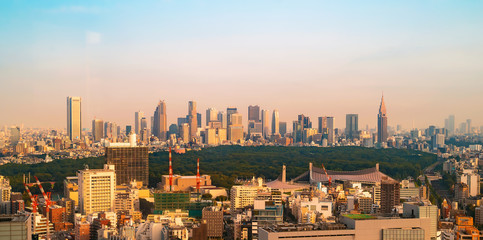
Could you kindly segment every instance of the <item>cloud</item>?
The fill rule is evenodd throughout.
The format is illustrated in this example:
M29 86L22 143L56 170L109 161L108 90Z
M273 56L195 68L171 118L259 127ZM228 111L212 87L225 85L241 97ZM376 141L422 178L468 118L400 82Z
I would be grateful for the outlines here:
M98 14L100 11L101 10L97 7L91 7L76 5L72 6L61 6L56 8L48 9L44 10L44 12L49 13L73 13L92 14Z
M101 41L101 34L97 32L86 31L86 43L89 44L99 44Z

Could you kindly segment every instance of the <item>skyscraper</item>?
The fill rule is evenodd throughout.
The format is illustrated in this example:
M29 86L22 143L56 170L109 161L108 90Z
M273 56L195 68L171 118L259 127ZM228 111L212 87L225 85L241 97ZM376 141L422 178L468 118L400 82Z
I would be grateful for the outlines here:
M160 140L162 141L166 141L167 137L167 118L166 105L165 101L160 101L158 104L154 113L154 121L152 133Z
M20 131L20 127L16 126L12 126L10 129L10 144L12 145L16 145L20 140L21 136Z
M327 133L328 137L327 138L328 144L333 144L335 142L334 125L334 117L328 116L327 119Z
M385 105L383 96L382 96L379 110L378 119L378 135L377 141L380 143L387 142L388 135L387 130L387 122L386 107Z
M92 122L92 134L93 140L94 142L98 142L103 138L104 134L104 127L103 120L99 119L94 119Z
M206 126L208 126L210 122L214 121L218 121L218 111L214 108L210 108L206 110Z
M89 169L79 170L77 174L78 180L79 207L82 214L86 215L97 212L108 211L113 211L115 197L116 179L115 169L113 165L104 165L104 169Z
M275 135L280 133L279 128L279 113L277 109L275 109L274 111L273 109L272 120L272 135Z
M135 143L132 147L130 144L125 145L121 143L116 145L113 144L105 149L105 156L107 164L115 166L116 177L116 181L118 185L124 184L128 184L135 179L138 182L142 182L146 187L148 184L149 163L148 158L148 147L135 146Z
M282 137L284 137L287 132L287 122L279 122L279 132Z
M189 101L188 120L188 121L190 128L190 133L189 138L190 136L190 141L194 139L192 138L196 138L196 137L198 126L198 119L196 107L196 102L194 101Z
M261 113L262 121L263 137L268 138L270 135L270 130L269 115L269 111L267 110L262 110Z
M243 130L242 119L242 115L237 113L233 113L229 116L231 116L231 123L228 127L228 140L235 143L239 142L243 140Z
M142 130L141 125L141 120L144 116L144 112L140 111L136 112L135 113L135 132L138 136L139 135L141 130Z
M394 180L382 180L381 183L381 213L391 213L393 210L395 206L400 204L400 183Z
M327 117L319 117L318 120L318 133L327 134L328 134L327 123Z
M448 135L454 135L455 133L455 116L453 115L449 115L448 119L445 120L445 127L448 131Z
M248 121L252 121L259 122L260 120L260 107L257 105L253 106L251 105L249 106L248 107Z
M144 117L142 117L140 123L140 131L147 129L147 119Z
M227 115L222 111L220 111L217 116L218 121L222 122L221 123L222 128L225 128L226 130L227 126Z
M70 140L79 139L80 141L82 128L81 121L81 98L79 97L69 97L71 96L67 97L67 130Z
M358 137L358 114L346 114L346 130L345 128L346 138L349 139L353 139Z
M228 107L227 110L227 114L226 112L227 118L227 126L230 125L231 125L231 115L235 113L237 113L237 108L235 107Z
M471 134L471 129L472 131L471 127L472 129L471 124L471 119L467 119L466 122L466 124L467 132L465 133L470 134Z

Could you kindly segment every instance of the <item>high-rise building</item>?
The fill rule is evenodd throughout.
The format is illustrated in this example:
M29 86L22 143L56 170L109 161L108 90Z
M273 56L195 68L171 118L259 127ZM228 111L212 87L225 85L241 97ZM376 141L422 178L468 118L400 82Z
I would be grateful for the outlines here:
M194 101L189 101L188 120L188 121L190 128L190 141L194 139L192 138L196 138L197 131L198 127L198 120L196 106L196 102Z
M466 132L467 134L471 134L472 132L470 131L472 131L471 127L472 129L471 124L471 119L467 119L466 122L466 126L467 130Z
M377 141L380 143L387 142L388 135L387 128L387 122L386 107L385 105L383 96L382 96L379 110L378 119L378 128L377 137L378 135Z
M262 123L263 135L266 139L267 138L270 136L270 128L269 115L269 111L267 110L261 110Z
M99 142L104 136L104 125L103 120L99 119L94 119L92 122L92 133L93 141L95 142Z
M140 111L136 112L135 113L135 132L138 136L140 133L140 132L143 128L141 126L141 120L144 116L144 112Z
M113 211L115 197L116 177L114 166L105 164L103 169L86 169L77 171L79 194L79 204L80 212L84 215L93 214L91 213L106 211Z
M280 133L279 124L279 113L277 109L276 108L273 112L272 117L272 135L275 135Z
M126 136L130 134L132 130L132 126L130 125L126 125L125 132Z
M223 212L220 208L212 206L213 207L207 207L203 208L202 213L202 220L207 222L207 234L208 238L217 238L221 239L223 236L224 225L223 220Z
M455 133L455 116L453 115L449 115L448 119L445 120L445 128L447 129L448 133L448 135L454 135Z
M428 201L421 201L419 202L405 202L403 205L403 217L408 218L427 218L431 219L430 224L430 230L429 235L431 239L437 239L438 217L438 205L433 205Z
M349 139L353 139L358 137L358 114L346 114L346 130L345 128L346 138Z
M116 140L118 135L117 134L117 124L112 122L105 122L104 125L104 137L109 139Z
M189 134L189 125L188 123L184 123L180 125L179 126L179 134L184 143L188 143L190 141Z
M140 124L141 128L140 126L140 131L147 129L147 120L144 116L143 118L142 116Z
M218 121L218 111L214 108L210 108L206 110L206 126L208 126L210 122L214 121Z
M282 137L284 137L287 132L287 122L279 122L279 132Z
M148 185L149 178L148 176L149 170L148 147L135 146L135 144L127 144L122 143L118 144L112 144L105 149L105 156L107 164L115 166L116 178L117 184L128 184L132 181L142 182L144 185Z
M231 125L231 115L238 112L236 107L228 107L227 110L227 114L226 112L227 118L227 126Z
M399 205L400 201L400 183L394 180L382 180L381 183L380 192L381 190L381 213L391 213L395 207L395 206Z
M231 116L231 123L228 127L228 140L235 143L239 142L243 140L243 130L242 119L242 115L238 113L233 113L229 116Z
M328 134L327 121L327 117L319 117L318 120L318 133L324 134Z
M248 121L252 121L259 122L260 120L260 107L257 105L253 106L251 105L249 106L248 107Z
M196 117L197 115L197 127L200 128L202 127L202 115L201 113L197 113Z
M154 121L153 128L152 132L154 136L158 137L159 140L164 141L167 139L167 118L166 105L165 101L160 101L158 104L154 113Z
M220 111L217 116L218 121L222 122L221 123L221 128L225 128L226 130L227 126L227 115L222 111Z
M333 144L335 142L334 125L334 117L328 116L327 118L326 116L327 128L327 140L328 144Z
M312 123L310 120L310 118L302 114L300 114L299 116L298 114L298 119L297 121L293 121L293 137L294 143L301 142L303 141L303 137L304 129L308 128L312 128Z
M11 145L16 145L20 140L21 136L20 131L20 127L16 126L14 126L10 128L10 141Z
M67 130L69 137L71 141L75 139L76 139L80 140L81 138L82 124L81 126L81 98L79 97L69 97L71 96L67 97Z

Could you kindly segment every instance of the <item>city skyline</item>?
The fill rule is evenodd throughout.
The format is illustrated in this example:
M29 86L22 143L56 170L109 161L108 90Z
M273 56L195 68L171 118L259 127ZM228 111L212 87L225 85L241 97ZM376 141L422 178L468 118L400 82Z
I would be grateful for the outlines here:
M176 122L176 117L185 115L187 102L191 100L198 102L198 109L204 110L210 107L222 109L232 105L244 110L249 105L258 104L264 109L279 109L281 121L289 122L302 113L314 119L319 116L334 116L336 127L344 126L343 120L346 113L359 113L361 127L375 127L380 92L385 91L390 127L399 124L408 129L414 124L418 129L430 125L444 126L444 119L451 114L455 114L457 126L466 119L473 119L472 126L483 126L481 108L483 96L479 91L483 85L481 67L483 17L481 13L483 6L482 2L419 2L401 3L340 1L332 3L320 1L284 2L258 2L251 5L242 3L195 3L161 2L154 4L95 2L87 1L78 6L64 5L58 2L40 3L5 3L0 11L2 31L0 41L0 60L0 77L2 84L0 95L2 117L0 125L24 124L29 127L64 128L65 108L62 103L66 96L81 96L83 100L83 126L90 126L90 121L95 117L116 122L120 125L132 125L132 113L139 110L150 114L157 101L164 98L169 106L168 123ZM124 19L117 17L127 15L133 18ZM326 23L337 22L337 27Z

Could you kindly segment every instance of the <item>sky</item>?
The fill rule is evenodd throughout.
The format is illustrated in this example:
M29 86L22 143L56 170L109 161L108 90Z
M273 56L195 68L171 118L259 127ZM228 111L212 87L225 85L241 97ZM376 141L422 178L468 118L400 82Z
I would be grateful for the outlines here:
M299 114L309 115L314 123L319 116L334 116L336 127L344 127L346 113L359 113L360 128L375 127L382 92L387 106L389 126L399 124L404 128L424 128L429 125L444 126L444 120L450 114L456 115L456 124L471 118L475 127L483 124L483 1L410 0L406 1L322 1L282 1L118 1L98 0L94 1L1 1L0 6L0 126L22 124L26 127L66 128L66 96L82 96L82 127L90 127L94 117L124 125L134 123L134 111L143 110L148 117L152 115L159 100L166 100L169 123L175 123L177 118L188 114L188 101L195 100L202 115L210 106L224 111L229 106L238 107L246 122L248 105L260 105L263 110L279 109L281 121L293 122Z

